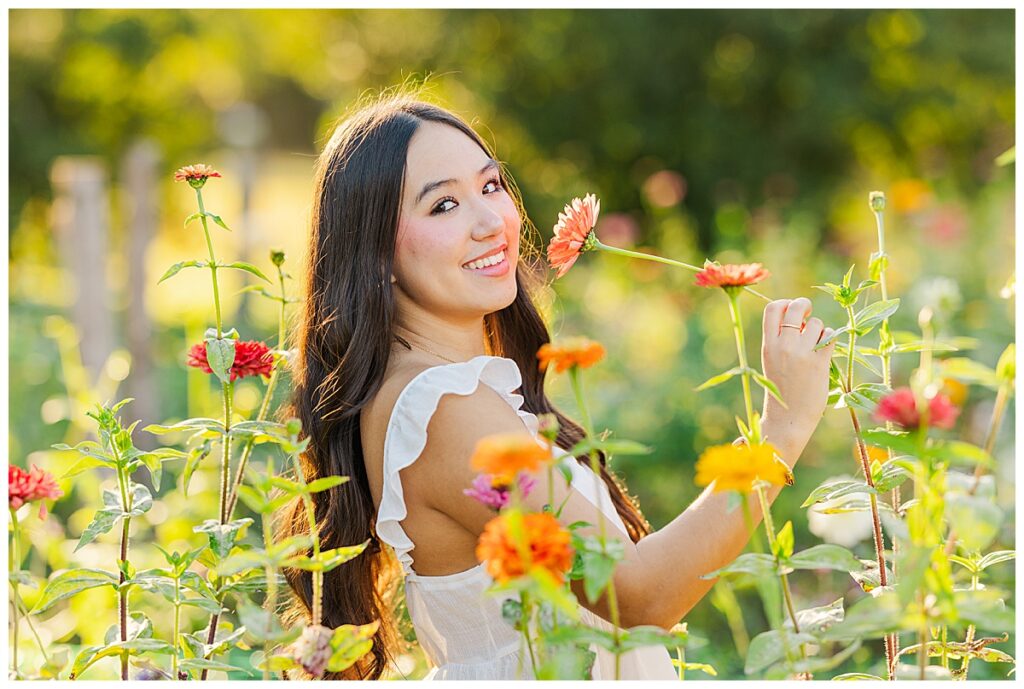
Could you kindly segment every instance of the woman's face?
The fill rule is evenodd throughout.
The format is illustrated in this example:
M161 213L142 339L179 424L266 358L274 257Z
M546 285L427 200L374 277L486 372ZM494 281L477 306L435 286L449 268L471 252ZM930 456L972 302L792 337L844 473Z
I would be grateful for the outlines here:
M479 317L505 308L514 301L521 220L515 204L503 186L497 164L468 136L449 125L424 121L411 139L408 151L394 265L395 288L416 305L438 316L458 319Z

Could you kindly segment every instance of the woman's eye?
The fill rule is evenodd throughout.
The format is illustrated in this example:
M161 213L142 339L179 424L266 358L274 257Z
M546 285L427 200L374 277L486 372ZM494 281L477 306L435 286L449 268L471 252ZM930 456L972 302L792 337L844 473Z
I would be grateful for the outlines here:
M499 178L493 178L487 182L484 188L486 192L488 187L493 187L492 193L495 191L498 191L502 189L502 184Z
M457 205L453 199L449 197L441 200L438 204L433 207L430 214L434 215L451 211ZM446 206L446 204L451 204L451 206Z

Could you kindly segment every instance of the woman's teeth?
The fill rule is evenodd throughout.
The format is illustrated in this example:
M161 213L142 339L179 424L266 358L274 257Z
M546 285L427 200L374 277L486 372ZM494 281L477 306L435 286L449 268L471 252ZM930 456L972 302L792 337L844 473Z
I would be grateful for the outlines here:
M498 264L505 260L506 256L505 250L499 253L483 259L481 259L465 264L466 267L472 270L478 269Z

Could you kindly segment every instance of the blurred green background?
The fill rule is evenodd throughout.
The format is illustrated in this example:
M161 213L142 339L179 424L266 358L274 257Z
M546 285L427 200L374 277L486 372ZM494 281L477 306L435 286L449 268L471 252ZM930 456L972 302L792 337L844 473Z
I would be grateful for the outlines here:
M205 187L206 208L224 217L234 232L213 231L219 259L252 261L269 273L268 248L283 247L294 274L304 260L315 156L337 118L366 91L427 80L427 97L466 116L495 147L523 191L527 211L546 243L557 213L570 197L594 191L602 198L601 240L686 261L762 261L774 274L760 289L771 297L810 296L825 323L838 327L844 315L812 285L838 281L851 263L862 280L877 238L867 192L886 191L890 295L904 299L893 327L915 331L918 309L933 305L941 337L965 336L971 357L991 367L1014 333L1014 302L1006 288L1014 270L1014 167L994 163L1015 142L1014 39L1012 10L541 11L363 10L107 10L10 10L9 461L62 473L71 457L45 448L89 437L84 412L95 402L135 396L124 417L150 423L218 412L219 398L208 377L184 366L186 350L213 321L208 279L197 272L155 285L167 265L205 254L200 230L180 224L195 208L192 190L171 180L175 168L198 161L212 164L225 175ZM589 254L540 297L555 337L582 334L604 342L610 354L586 381L598 424L655 446L654 455L614 460L655 529L667 523L696 496L692 466L702 447L731 440L742 405L738 381L697 395L692 388L735 362L725 297L692 286L692 275L650 263ZM71 555L111 476L84 474L61 483L66 493L46 522L29 519L30 569L39 578L69 565L114 568L115 534ZM156 505L134 532L132 558L140 568L160 563L151 541L170 549L200 544L191 525L215 515L217 478L212 460L194 477L188 498L167 478ZM857 472L846 417L831 411L798 466L796 487L783 492L775 509L777 524L793 518L798 550L817 542L799 505L824 478ZM727 624L725 592L706 598L687 618L694 637L687 659L714 664L721 679L743 678L736 619ZM36 623L47 644L97 644L115 615L114 596L94 589ZM274 342L277 315L272 304L237 292L246 284L240 272L224 280L226 319L246 338ZM793 579L798 609L862 595L846 575L802 573ZM1013 548L1013 434L1008 422L997 443L999 503L1009 512L999 544ZM980 444L991 412L993 392L970 386L957 432ZM881 643L869 643L836 671L880 672ZM750 637L766 628L752 589L735 590ZM751 355L757 361L761 304L743 298ZM133 604L154 616L158 637L171 631L158 598L137 593ZM237 411L250 416L261 399L262 383L238 385ZM554 378L550 391L568 414L576 413L565 379ZM974 663L971 678L1004 677L1008 666ZM917 355L895 360L895 381L904 385ZM110 659L88 671L92 678L115 677L118 663ZM1000 565L989 572L1013 589L1013 565ZM415 650L402 667L415 678L425 670ZM33 658L32 636L23 632L23 657ZM872 546L863 540L854 551L868 558ZM153 446L155 439L139 432L138 445Z

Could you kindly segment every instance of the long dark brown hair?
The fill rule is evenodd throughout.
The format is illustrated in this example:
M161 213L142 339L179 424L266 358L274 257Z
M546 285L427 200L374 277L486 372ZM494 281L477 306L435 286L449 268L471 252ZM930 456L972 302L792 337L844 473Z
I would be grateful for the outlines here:
M322 550L370 541L363 554L324 575L322 624L328 627L381 621L370 652L348 671L326 674L326 679L379 679L400 648L395 590L400 574L393 552L383 547L375 532L376 515L364 464L360 432L360 413L381 387L395 334L396 302L390 284L409 142L422 122L444 123L464 133L496 160L488 145L458 116L406 93L381 98L355 111L337 126L317 162L304 302L296 333L298 354L294 369L294 394L285 414L298 417L310 442L300 461L306 481L337 474L350 477L349 482L313 496ZM486 348L490 354L514 360L522 373L524 408L532 413L555 413L560 423L557 445L569 449L584 436L582 428L555 408L544 393L544 375L538 370L536 351L551 338L529 292L542 275L535 241L523 241L514 303L485 317ZM607 469L601 456L601 474L633 542L651 532L650 527L622 484ZM285 575L295 595L284 617L289 625L309 623L312 593L311 573L287 568ZM275 540L309 532L303 506L296 500L279 515ZM537 233L525 216L518 190L502 168L502 179L519 209L525 233Z

